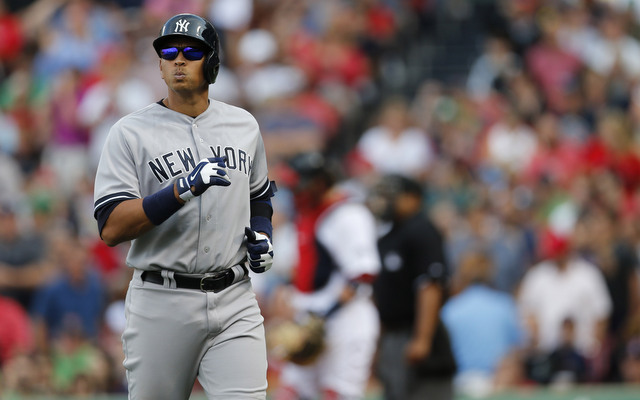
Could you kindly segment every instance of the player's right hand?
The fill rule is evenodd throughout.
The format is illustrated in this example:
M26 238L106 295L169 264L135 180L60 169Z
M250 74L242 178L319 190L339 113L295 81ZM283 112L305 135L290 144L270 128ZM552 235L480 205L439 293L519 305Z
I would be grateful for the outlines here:
M191 173L186 177L179 178L176 183L180 198L186 202L190 200L194 197L199 196L207 190L211 186L228 186L231 184L226 163L227 157L210 157L199 162Z

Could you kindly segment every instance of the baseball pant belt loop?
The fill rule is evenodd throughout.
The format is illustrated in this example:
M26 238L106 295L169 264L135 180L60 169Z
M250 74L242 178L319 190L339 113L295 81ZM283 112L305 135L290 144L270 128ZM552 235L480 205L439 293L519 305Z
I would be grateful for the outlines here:
M248 270L246 266L241 263L225 270L202 275L193 275L174 273L172 277L176 288L195 289L205 292L212 292L217 293L242 280L248 276ZM142 281L162 285L166 283L162 271L144 271L141 275Z

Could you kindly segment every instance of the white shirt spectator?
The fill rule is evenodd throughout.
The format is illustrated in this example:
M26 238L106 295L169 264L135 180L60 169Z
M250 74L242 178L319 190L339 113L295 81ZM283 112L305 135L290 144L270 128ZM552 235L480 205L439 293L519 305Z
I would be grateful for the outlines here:
M596 349L596 327L598 323L607 319L612 309L612 303L603 277L596 266L580 258L571 258L565 270L560 270L553 261L544 261L532 267L524 277L518 301L524 316L532 317L536 321L538 337L537 347L546 352L554 349L561 344L562 323L567 318L571 318L575 324L575 346L586 355L591 355Z
M395 136L386 128L382 126L377 126L369 129L363 134L358 143L357 147L362 156L371 164L374 169L380 173L399 173L409 175L415 175L426 170L432 162L434 157L430 140L424 131L415 127L406 128L400 135Z
M528 126L522 123L516 125L512 125L502 122L498 122L491 127L487 133L487 155L490 162L509 171L518 173L529 163L535 152L537 147L537 138L535 132Z

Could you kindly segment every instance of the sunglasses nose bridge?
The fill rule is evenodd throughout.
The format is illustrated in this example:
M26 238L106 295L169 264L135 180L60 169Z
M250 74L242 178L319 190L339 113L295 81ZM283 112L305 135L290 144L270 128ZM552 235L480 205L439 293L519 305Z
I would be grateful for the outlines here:
M186 62L187 59L184 54L183 49L179 49L177 54L175 58L171 61L179 62L183 62L182 63Z

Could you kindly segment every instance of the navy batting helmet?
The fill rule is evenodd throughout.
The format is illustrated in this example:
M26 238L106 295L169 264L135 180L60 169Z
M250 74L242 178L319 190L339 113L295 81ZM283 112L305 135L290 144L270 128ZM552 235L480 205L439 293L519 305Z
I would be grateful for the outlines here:
M219 69L220 64L219 51L220 48L218 35L215 29L211 23L202 17L193 14L183 13L171 17L163 26L158 36L153 42L153 46L157 54L160 55L160 50L165 46L167 41L173 37L190 37L196 39L206 45L210 52L205 56L204 69L204 77L210 85L215 82Z

